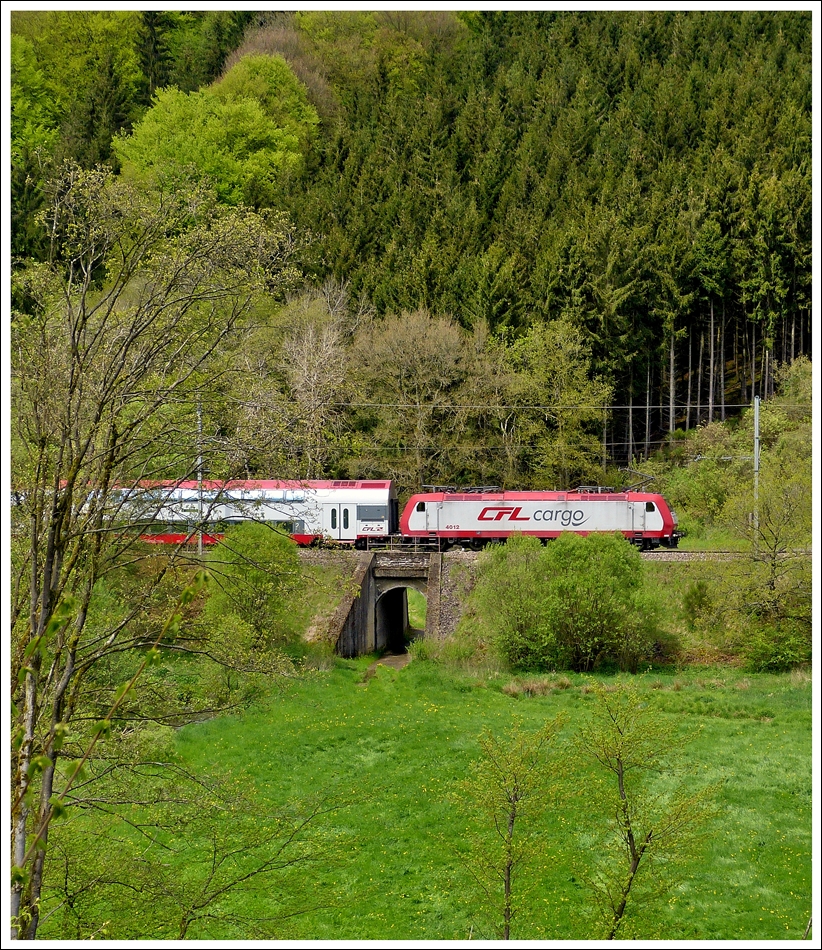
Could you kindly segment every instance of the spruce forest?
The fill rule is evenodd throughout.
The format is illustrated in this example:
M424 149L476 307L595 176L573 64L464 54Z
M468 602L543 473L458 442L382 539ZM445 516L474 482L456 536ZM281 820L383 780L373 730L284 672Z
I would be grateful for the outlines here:
M809 916L809 671L811 659L812 15L807 11L28 11L6 13L10 70L10 421L11 931L13 939L516 939L801 937ZM550 489L633 485L641 470L678 511L688 552L732 549L734 568L712 573L709 564L644 565L638 552L614 538L541 546L520 538L480 555L451 641L410 643L410 670L376 669L307 638L347 591L344 557L302 561L290 540L258 525L239 525L230 547L161 551L112 519L120 487L174 479L393 479L402 502L425 485ZM604 602L614 618L606 635L569 646ZM680 780L687 742L705 773ZM614 723L634 737L612 756Z
M12 248L15 266L59 254L37 216L48 208L66 161L88 170L99 166L142 189L152 180L208 182L222 204L287 216L295 275L285 310L260 303L251 321L258 331L226 358L217 393L208 393L204 431L214 439L214 475L274 473L303 477L393 475L407 490L423 483L558 487L600 480L603 460L626 465L656 449L672 433L726 417L774 390L777 368L811 351L811 124L810 15L806 13L303 13L289 14L213 13L14 14L12 42ZM259 426L277 433L266 444L246 444Z

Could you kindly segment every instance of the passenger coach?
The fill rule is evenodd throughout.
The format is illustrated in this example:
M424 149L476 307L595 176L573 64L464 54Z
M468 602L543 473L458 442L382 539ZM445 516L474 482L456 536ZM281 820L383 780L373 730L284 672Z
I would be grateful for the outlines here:
M132 490L130 501L133 510L137 505L147 514L150 527L142 537L147 542L182 544L197 537L202 529L204 544L214 544L221 540L226 527L240 522L253 521L275 524L302 546L325 540L366 547L369 539L386 539L397 531L398 505L392 481L386 480L284 481L276 480L238 480L226 482L192 481L168 482Z

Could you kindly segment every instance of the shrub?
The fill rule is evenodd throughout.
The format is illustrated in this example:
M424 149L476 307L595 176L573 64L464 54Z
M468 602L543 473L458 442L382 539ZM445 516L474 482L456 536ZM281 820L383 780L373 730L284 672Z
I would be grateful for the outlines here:
M587 538L568 533L545 547L532 537L512 537L507 544L487 553L480 561L477 579L471 598L472 616L513 669L544 671L564 669L587 671L606 662L616 664L621 670L636 671L640 662L653 656L658 630L658 609L656 599L644 589L643 565L639 552L618 535L592 535Z
M683 609L687 626L691 631L695 630L712 606L712 602L707 581L699 579L689 585L683 597Z
M785 623L771 626L754 627L743 651L747 667L754 672L783 672L809 664L812 657L812 646L809 626L797 623Z
M209 553L208 566L213 578L212 593L203 614L204 621L222 623L227 614L235 615L253 633L251 645L264 646L287 641L294 633L295 614L294 600L300 588L301 578L298 551L292 540L265 524L246 522L230 529L222 542Z

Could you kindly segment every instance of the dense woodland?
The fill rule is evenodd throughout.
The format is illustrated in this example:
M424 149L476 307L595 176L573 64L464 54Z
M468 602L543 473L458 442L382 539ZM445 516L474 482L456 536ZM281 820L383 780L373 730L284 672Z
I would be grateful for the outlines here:
M811 15L804 12L231 12L25 11L11 14L11 435L12 909L15 937L86 937L108 932L108 882L121 905L111 932L131 935L131 877L116 861L121 843L194 841L207 787L214 865L254 852L256 829L238 823L235 779L173 770L173 726L243 708L297 668L285 650L311 618L294 547L271 531L237 533L231 549L204 565L184 552L147 551L117 489L180 477L392 477L403 494L426 484L556 488L631 481L620 469L641 463L680 511L694 538L714 527L733 533L750 557L724 589L695 580L683 606L691 634L758 670L787 670L810 660L810 563L802 551L810 536L811 300ZM219 895L197 897L141 857L142 893L182 894L180 937ZM594 653L535 647L526 637L508 661L534 667L571 655L573 670L595 666ZM569 614L557 590L540 587L564 549L537 561L524 548L528 582L561 619ZM624 670L659 656L661 630L644 626ZM752 399L762 396L762 468L752 496ZM481 583L474 630L505 638L482 610ZM87 856L85 815L106 816ZM640 592L613 615L637 616ZM666 656L685 655L669 637Z
M811 14L800 12L547 13L303 13L22 13L13 15L13 251L16 265L55 254L38 220L68 159L88 169L101 163L126 180L207 180L222 202L288 214L304 288L290 291L290 311L263 304L254 316L259 335L236 345L234 375L222 376L221 403L206 410L206 432L223 445L210 464L216 474L394 474L407 489L422 482L560 486L601 478L603 460L630 464L677 431L722 418L774 391L775 367L811 350ZM261 426L279 430L271 446L235 447Z

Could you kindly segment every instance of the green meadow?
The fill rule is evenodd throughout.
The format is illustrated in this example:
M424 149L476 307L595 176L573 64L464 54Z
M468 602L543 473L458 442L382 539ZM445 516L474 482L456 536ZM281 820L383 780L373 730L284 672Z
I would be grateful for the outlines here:
M276 689L243 714L188 726L177 732L176 747L184 763L230 775L242 791L249 818L265 825L266 817L284 808L304 812L320 799L328 810L307 826L299 862L250 879L212 902L210 913L187 932L190 938L232 939L252 935L257 920L272 938L340 940L494 939L494 916L475 887L466 843L467 821L454 793L479 753L478 737L486 729L501 737L516 722L529 731L562 713L566 720L548 755L548 768L562 777L559 796L529 833L539 836L540 847L515 879L514 939L585 939L594 936L590 896L583 881L602 851L607 816L592 812L584 791L599 779L588 763L572 752L571 739L593 709L592 678L580 675L516 679L506 674L460 674L418 657L401 670L373 665L374 657L329 661ZM676 885L638 908L630 923L638 937L697 940L750 940L801 939L811 912L811 683L809 674L750 675L718 666L647 673L636 678L651 709L693 739L685 746L684 775L694 788L717 782L716 813L677 871L661 868L661 878L674 880ZM674 777L663 774L657 780L661 791Z

